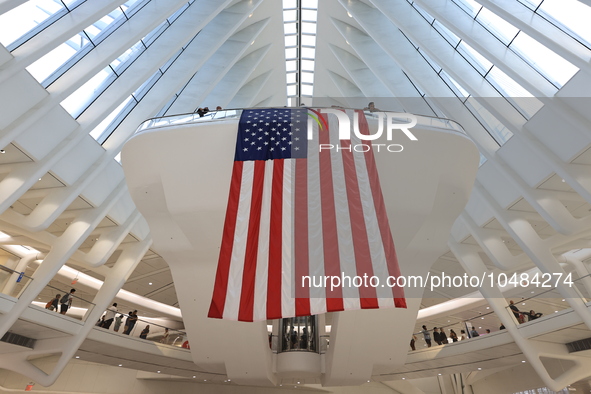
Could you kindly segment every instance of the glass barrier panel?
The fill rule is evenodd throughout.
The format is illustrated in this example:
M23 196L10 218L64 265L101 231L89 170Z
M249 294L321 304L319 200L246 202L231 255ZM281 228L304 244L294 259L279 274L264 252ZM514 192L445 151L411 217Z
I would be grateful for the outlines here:
M105 314L96 323L97 328L117 332L122 335L128 335L131 337L140 338L149 341L171 346L189 348L186 332L149 321L140 319L135 316L131 317L129 314L117 313L115 318L110 322L104 320Z
M20 298L20 296L28 286L33 280L33 278L24 274L24 272L19 272L12 269L3 265L0 265L0 285L1 293L16 298Z
M58 313L83 321L85 321L88 314L92 311L95 306L95 304L85 298L78 296L74 293L66 299L65 296L70 294L71 288L59 288L48 284L39 294L36 301L33 302L33 304L44 307L49 310Z

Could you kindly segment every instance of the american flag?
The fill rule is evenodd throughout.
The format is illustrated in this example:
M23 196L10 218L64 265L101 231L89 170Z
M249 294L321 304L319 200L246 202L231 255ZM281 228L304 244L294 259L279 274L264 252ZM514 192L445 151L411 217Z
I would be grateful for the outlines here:
M406 307L403 289L386 285L386 277L400 274L372 150L358 153L350 146L363 143L352 132L352 140L339 140L337 117L306 108L244 109L239 124L235 157L220 253L209 317L243 321L258 321L296 316L304 316L335 311L389 307ZM378 276L380 283L377 287L348 285L331 289L330 282L322 282L324 277L364 277ZM369 135L369 129L363 111L358 111L360 131ZM320 144L339 145L340 149L320 149ZM308 141L308 130L313 137Z

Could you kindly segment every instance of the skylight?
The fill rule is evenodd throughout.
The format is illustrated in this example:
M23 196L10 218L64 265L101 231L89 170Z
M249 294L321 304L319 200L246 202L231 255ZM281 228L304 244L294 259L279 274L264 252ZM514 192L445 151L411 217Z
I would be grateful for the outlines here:
M283 12L285 43L286 75L288 105L300 105L303 97L312 97L313 93L317 23L317 14L318 0L283 0Z

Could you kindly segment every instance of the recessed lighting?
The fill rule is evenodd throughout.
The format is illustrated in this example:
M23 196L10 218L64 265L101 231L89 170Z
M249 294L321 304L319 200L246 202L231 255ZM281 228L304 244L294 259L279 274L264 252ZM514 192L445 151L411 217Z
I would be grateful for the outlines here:
M404 376L402 379L403 380L405 380Z
M440 373L437 375L441 376L443 374Z
M479 330L480 329L483 327L479 326Z
M526 361L524 360L522 360L522 363L526 363Z
M567 300L563 299L561 300L564 302Z
M150 282L147 284L151 285L154 283Z
M7 152L3 149L0 149L0 154L3 154Z
M553 313L557 313L558 311L557 310Z
M79 359L81 357L79 356L75 356L76 359Z
M43 180L41 179L43 178L38 178L39 181Z
M565 179L560 180L563 182L565 182Z
M117 365L120 367L122 367L122 364Z
M478 368L478 370L482 370L482 368Z
M531 291L531 294L534 294L535 292L536 291Z
M228 382L232 381L230 380L232 379L228 379ZM298 381L298 383L299 383L299 382Z
M196 378L196 376L193 376L193 378Z
M522 305L525 305L525 303L522 303Z
M481 317L481 319L484 319L484 317Z
M157 371L157 373L160 373L162 371Z
M487 310L491 308L490 307L486 307Z

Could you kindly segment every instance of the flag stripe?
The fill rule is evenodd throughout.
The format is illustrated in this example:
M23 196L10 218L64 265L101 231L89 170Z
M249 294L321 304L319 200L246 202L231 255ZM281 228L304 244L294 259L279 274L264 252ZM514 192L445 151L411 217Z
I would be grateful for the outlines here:
M239 162L235 161L233 167L228 202L227 206L222 238L222 244L219 257L213 294L208 317L215 318L222 318L226 299L226 295L228 287L228 280L230 267L230 263L233 251L234 238L240 195L240 189L244 162Z
M284 165L283 190L282 224L283 222L282 247L282 290L281 311L283 317L295 316L295 290L293 281L295 277L294 266L294 228L293 219L295 215L294 210L294 203L293 199L294 191L295 168L293 160L285 160Z
M341 277L341 270L338 249L339 242L337 231L336 218L337 214L335 208L333 183L332 180L332 169L330 151L324 150L319 153L320 188L322 211L322 226L324 254L324 261L325 275ZM327 311L343 311L342 288L338 287L331 291L330 287L325 288L326 296ZM329 130L319 132L319 144L330 144ZM326 125L326 115L322 115Z
M380 184L378 173L373 152L367 152L365 155L366 165L370 182L377 217L383 246L385 251L386 259L389 275L396 277L400 276L400 271L389 223L386 209ZM395 286L391 288L394 298L394 302L396 307L406 308L406 303L403 289ZM359 126L361 134L369 134L369 127L365 116L361 116L359 122Z
M253 321L265 320L267 315L267 289L269 266L270 245L271 208L273 177L274 169L282 159L264 161L264 178L262 192L261 212L258 238L257 242L258 246L256 261L255 281L253 311Z
M309 275L309 259L308 255L309 251L308 238L308 211L307 160L303 159L295 159L295 179L294 202L295 209L294 214L294 231L295 283L295 302L295 316L305 316L310 314L310 306L309 291L302 286L302 277Z
M240 305L238 313L238 320L243 321L253 321L254 292L255 280L260 224L263 189L265 170L265 161L254 161L254 174L252 182L252 194L247 236L242 281L240 301Z
M274 160L273 174L271 207L270 211L269 244L268 272L267 291L267 319L277 319L282 317L282 307L281 303L282 297L282 266L283 260L282 255L283 235L283 209L284 169L284 159Z
M243 164L242 176L240 190L240 198L238 203L238 207L235 232L233 240L234 244L229 272L226 302L223 313L223 318L233 320L237 320L240 303L241 291L247 240L251 203L253 176L254 174L254 162L248 162Z
M357 174L353 154L349 149L351 148L351 140L341 140L341 144L343 148L343 159L345 175L345 179L347 184L347 195L349 202L349 212L351 223L351 227L357 271L357 275L361 277L365 275L369 277L373 276L373 270L367 232L365 226L364 214L362 208L361 197L360 199L358 177L362 177L364 174ZM377 298L375 288L363 285L359 287L360 297L360 304L362 309L374 308L378 308Z

